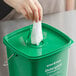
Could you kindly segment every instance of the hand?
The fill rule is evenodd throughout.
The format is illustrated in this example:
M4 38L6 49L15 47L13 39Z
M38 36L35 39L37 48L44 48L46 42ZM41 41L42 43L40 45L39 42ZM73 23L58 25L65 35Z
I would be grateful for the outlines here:
M42 20L43 12L42 8L39 2L37 1L39 0L4 0L5 4L6 3L15 9L16 9L16 11L23 14L26 18L31 20L34 21L38 22L38 21Z

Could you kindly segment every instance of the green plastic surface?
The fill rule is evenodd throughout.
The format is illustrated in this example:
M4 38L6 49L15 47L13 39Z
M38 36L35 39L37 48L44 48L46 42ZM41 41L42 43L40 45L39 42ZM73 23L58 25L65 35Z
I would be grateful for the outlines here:
M68 58L68 51L69 53L68 48L64 49L60 49L60 52L58 52L52 55L44 57L45 58L35 59L37 60L33 59L32 60L27 58L20 55L14 56L9 60L8 59L9 72L9 76L67 76L67 72ZM13 52L13 50L7 47L7 54L9 55L12 50Z
M43 38L44 38L42 42L38 45L39 46L31 44L31 40L30 36L31 38L32 25L30 25L26 27L19 29L7 35L3 38L3 41L6 46L7 52L8 61L9 71L9 76L67 76L67 71L68 61L68 57L69 51L68 50L70 46L73 42L68 36L51 26L47 24L43 23L42 24Z
M36 59L43 58L43 57L51 55L56 53L60 51L60 49L68 47L74 42L67 36L66 35L55 28L47 24L43 23L42 22L42 26L43 38L44 38L42 42L41 41L40 45L36 46L36 45L31 44L31 37L32 25L27 26L23 28L17 30L5 36L3 40L4 44L6 44L6 46L10 48L16 53L25 57L32 59Z

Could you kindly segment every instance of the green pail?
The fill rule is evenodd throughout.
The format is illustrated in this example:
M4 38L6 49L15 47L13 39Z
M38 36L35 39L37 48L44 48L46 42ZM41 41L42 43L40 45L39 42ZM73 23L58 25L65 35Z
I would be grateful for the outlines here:
M3 41L6 46L8 59L9 73L10 76L67 76L67 72L68 58L68 50L70 46L73 42L69 37L60 31L53 27L47 24L43 23L42 24L43 38L44 38L43 40L38 46L31 44L31 37L32 25L27 26L23 28L17 30L7 35L3 38Z

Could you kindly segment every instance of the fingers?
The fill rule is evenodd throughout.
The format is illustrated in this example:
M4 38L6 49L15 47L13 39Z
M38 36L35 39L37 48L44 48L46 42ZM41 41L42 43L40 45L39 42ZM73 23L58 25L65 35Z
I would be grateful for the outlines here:
M33 20L33 13L30 7L29 6L25 6L27 7L24 7L25 11L27 11L27 16L28 14L29 19Z
M31 0L30 1L30 3L29 4L31 9L33 13L33 21L34 21L38 22L39 20L38 8L37 7L34 3L35 2L31 2Z
M42 7L38 1L36 1L35 4L36 5L38 9L39 19L41 22L43 15L43 11Z
M26 18L27 19L31 19L29 20L36 21L37 22L42 20L43 12L42 8L40 4L37 0L31 1L33 0L28 0L30 1L26 4L27 3L23 3L22 9L21 12Z
M20 11L23 15L25 17L27 18L25 19L29 19L29 18L27 14L27 11L26 10L22 8Z
M6 3L10 4L13 8L15 8L17 12L22 13L24 17L25 15L26 19L30 19L30 20L38 22L38 21L42 20L43 13L42 8L39 2L37 1L39 0L11 0L13 1L9 0L7 1L10 1Z
M39 17L38 10L34 10L34 21L38 22L39 21Z
M25 7L24 5L20 10L20 14L21 12L25 18L26 16L26 19L28 19L32 20L33 16L33 13L30 7L28 6Z

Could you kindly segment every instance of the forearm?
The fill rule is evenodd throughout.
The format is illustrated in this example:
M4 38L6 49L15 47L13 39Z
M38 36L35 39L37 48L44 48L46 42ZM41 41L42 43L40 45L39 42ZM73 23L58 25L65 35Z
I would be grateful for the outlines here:
M66 0L66 9L67 11L72 10L74 10L75 6L75 0Z

